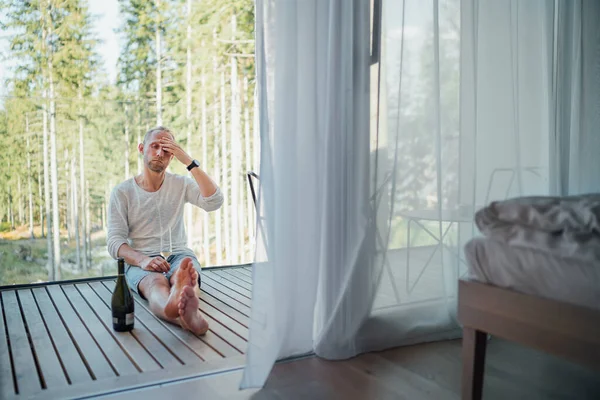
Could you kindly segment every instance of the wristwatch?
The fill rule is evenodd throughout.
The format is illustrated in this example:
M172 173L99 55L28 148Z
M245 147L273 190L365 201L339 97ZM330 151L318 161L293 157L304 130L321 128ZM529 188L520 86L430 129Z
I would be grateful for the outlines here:
M187 166L187 170L190 171L194 168L200 166L200 163L196 160L195 159Z

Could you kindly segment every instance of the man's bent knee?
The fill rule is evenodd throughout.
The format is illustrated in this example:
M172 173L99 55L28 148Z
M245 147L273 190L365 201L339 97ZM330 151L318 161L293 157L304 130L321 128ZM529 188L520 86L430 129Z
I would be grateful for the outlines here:
M142 278L138 285L138 289L140 293L143 297L147 299L152 291L158 286L163 286L169 288L170 286L168 279L164 275L156 273L152 273Z

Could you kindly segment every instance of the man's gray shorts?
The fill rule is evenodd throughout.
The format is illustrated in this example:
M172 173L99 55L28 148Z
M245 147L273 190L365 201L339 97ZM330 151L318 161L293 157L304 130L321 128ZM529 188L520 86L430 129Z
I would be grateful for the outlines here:
M179 267L182 261L187 257L191 258L194 267L198 273L198 284L201 285L201 266L195 255L188 253L182 253L178 254L171 254L167 259L167 261L170 265L170 269L167 273L163 273L151 271L147 271L137 266L133 266L126 264L125 273L127 284L133 291L143 297L138 288L140 281L146 276L152 274L159 274L165 276L168 280L174 274ZM155 257L159 255L149 257Z

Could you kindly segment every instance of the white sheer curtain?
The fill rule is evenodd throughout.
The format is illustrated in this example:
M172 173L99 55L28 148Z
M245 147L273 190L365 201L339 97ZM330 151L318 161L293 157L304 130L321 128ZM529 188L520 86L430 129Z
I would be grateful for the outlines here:
M382 349L392 346L458 337L461 329L456 319L457 279L465 276L467 266L462 253L463 244L478 233L472 219L475 210L491 201L526 195L570 194L600 190L599 161L592 153L599 148L600 56L597 51L600 40L598 25L600 2L586 1L513 0L509 1L473 0L384 0L383 58L381 68L380 127L377 133L377 183L373 187L382 194L377 226L385 245L379 245L374 271L381 276L372 311L356 338L360 350Z
M369 280L357 282L358 270L368 273L368 236L369 84L369 4L359 0L320 0L280 1L260 0L256 2L257 44L261 142L261 199L264 212L268 262L253 267L253 297L249 350L242 387L262 385L276 359L311 352L316 349L331 357L345 357L353 351L350 340L370 308L360 300L368 296Z
M474 210L488 202L513 196L575 193L600 189L599 159L595 154L599 148L600 63L598 26L600 1L383 0L381 61L369 71L369 4L359 0L257 0L257 63L260 112L262 205L269 262L255 265L250 342L242 388L263 385L275 360L312 352L330 359L347 358L364 351L461 336L456 314L457 281L467 270L461 247L477 232L472 220ZM369 95L377 100L369 106Z

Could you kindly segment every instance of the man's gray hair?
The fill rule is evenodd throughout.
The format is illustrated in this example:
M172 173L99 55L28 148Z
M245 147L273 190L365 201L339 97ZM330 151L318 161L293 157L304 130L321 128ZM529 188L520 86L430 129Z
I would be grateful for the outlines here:
M169 129L163 126L159 126L157 127L151 128L151 129L147 131L144 137L143 144L145 145L149 137L155 134L164 132L170 134L174 141L175 138L173 132Z

